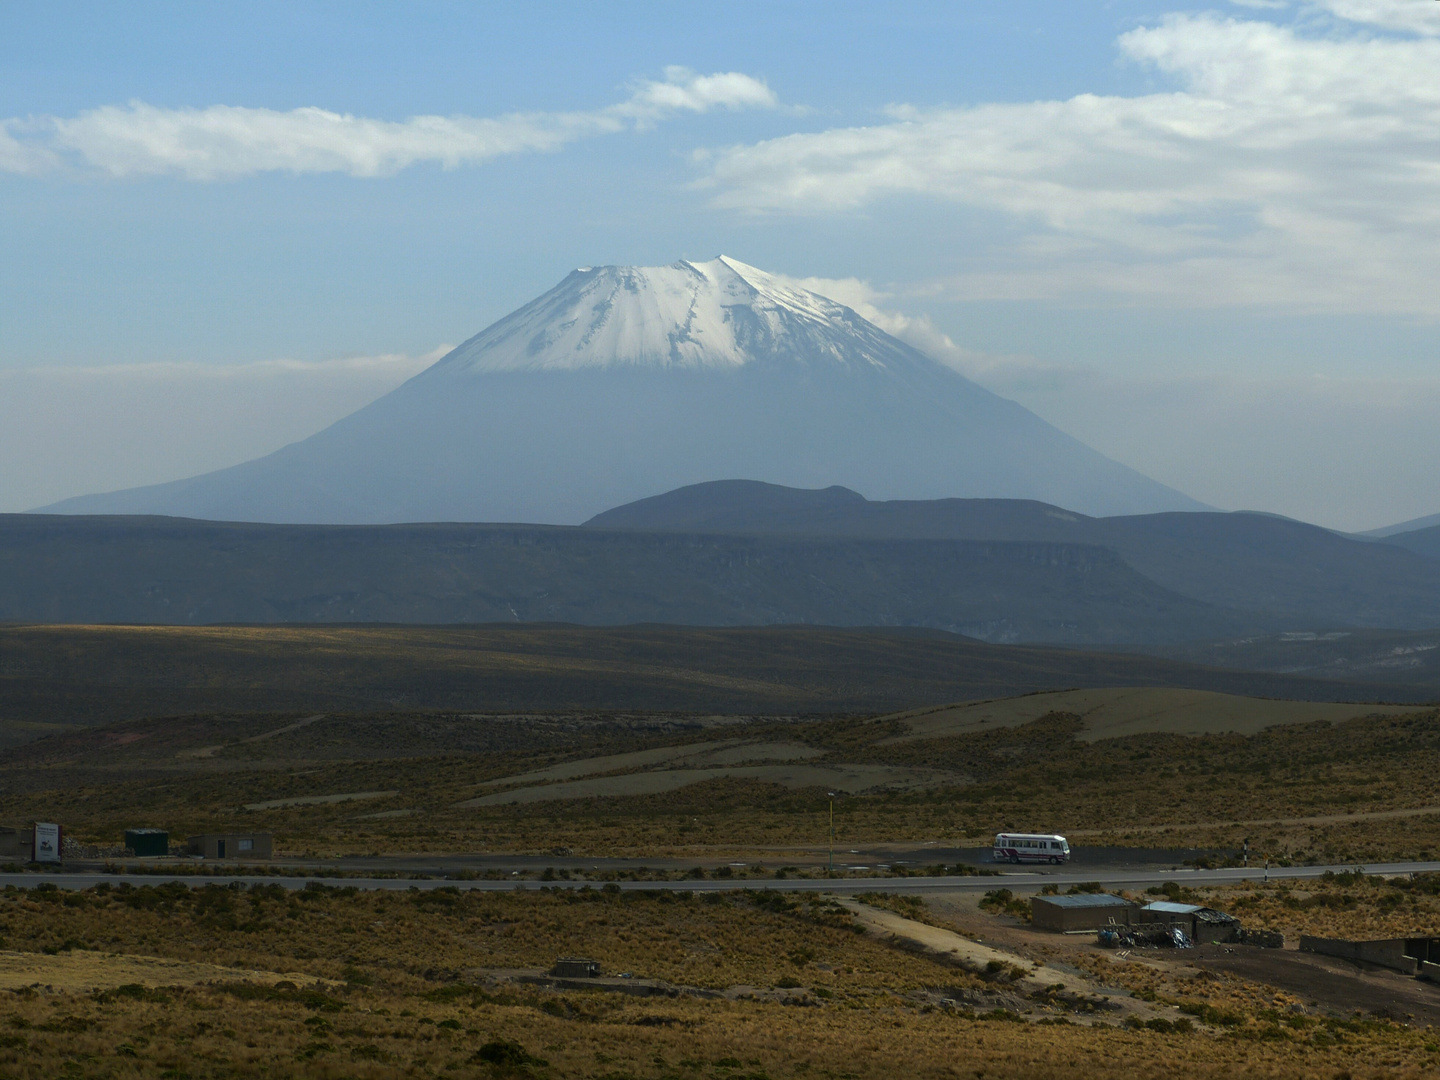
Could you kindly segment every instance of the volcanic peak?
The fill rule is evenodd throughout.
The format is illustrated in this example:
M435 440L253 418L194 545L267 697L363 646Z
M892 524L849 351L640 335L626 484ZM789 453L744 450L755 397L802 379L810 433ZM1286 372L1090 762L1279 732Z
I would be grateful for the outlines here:
M917 355L843 305L724 255L705 262L681 261L662 267L605 266L576 269L554 288L466 341L432 369L435 374L559 370L617 366L733 369L763 360L824 361L890 366L904 354L912 364Z

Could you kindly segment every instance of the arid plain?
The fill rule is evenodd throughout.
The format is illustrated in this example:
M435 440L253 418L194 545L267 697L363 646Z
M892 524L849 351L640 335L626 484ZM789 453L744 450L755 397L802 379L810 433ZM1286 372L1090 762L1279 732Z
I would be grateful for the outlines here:
M1409 764L1440 743L1440 715L1433 708L1271 700L1201 689L1119 686L873 711L522 711L487 714L422 710L193 713L66 727L8 748L0 765L0 810L7 820L62 820L77 852L61 875L11 874L0 907L0 982L6 1031L0 1067L17 1076L481 1075L686 1077L1111 1075L1420 1076L1440 1066L1435 990L1415 980L1295 952L1300 933L1352 938L1440 934L1440 876L1350 874L1349 864L1433 860L1440 851L1440 781ZM1092 935L1057 935L1030 928L1027 898L1042 891L1082 891L1118 866L1134 870L1126 895L1200 902L1286 936L1286 949L1103 950ZM260 862L128 858L116 849L124 828L161 825L174 836L263 830L276 837L274 857ZM987 862L995 832L1031 829L1068 835L1075 865L1036 872ZM598 962L600 979L554 978L550 966L572 954ZM1200 882L1198 866L1239 866L1247 842L1251 868L1227 884ZM1341 872L1286 880L1280 874L1328 864Z

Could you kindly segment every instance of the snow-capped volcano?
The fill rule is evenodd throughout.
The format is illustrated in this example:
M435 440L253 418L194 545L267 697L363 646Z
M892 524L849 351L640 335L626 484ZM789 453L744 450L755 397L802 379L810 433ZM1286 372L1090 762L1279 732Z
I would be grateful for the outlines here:
M173 483L72 499L47 509L75 513L155 513L206 518L285 522L516 521L575 525L610 507L706 480L744 478L798 487L847 486L873 499L961 497L1032 498L1095 515L1201 509L1202 504L1120 465L890 335L845 306L730 258L657 267L595 267L576 270L548 292L482 331L393 392L309 438L242 465Z
M680 262L664 267L585 267L572 272L559 286L476 335L440 361L437 368L479 372L561 370L620 365L696 368L730 368L758 362L866 362L882 366L897 359L894 339L846 307L817 294L790 286L769 274L724 256L703 263Z

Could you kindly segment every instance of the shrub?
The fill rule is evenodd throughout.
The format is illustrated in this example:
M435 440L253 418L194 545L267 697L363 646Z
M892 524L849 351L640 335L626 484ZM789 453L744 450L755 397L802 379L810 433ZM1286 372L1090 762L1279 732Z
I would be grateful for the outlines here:
M535 1066L544 1067L549 1063L544 1060L530 1055L519 1042L509 1039L497 1038L484 1043L472 1057L472 1062L483 1063L504 1068L519 1068L527 1066Z
M1197 1018L1203 1022L1215 1026L1234 1027L1244 1024L1244 1017L1240 1015L1227 1010L1223 1010L1203 1002L1182 1002L1179 1006L1181 1011Z

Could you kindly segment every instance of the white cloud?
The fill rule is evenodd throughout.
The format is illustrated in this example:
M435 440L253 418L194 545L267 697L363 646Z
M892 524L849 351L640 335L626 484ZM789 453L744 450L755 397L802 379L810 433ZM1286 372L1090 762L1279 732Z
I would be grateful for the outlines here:
M766 84L750 76L735 72L699 75L681 66L666 67L664 81L648 81L639 85L629 101L612 109L616 114L652 119L677 111L705 112L716 109L776 108L780 102Z
M1440 35L1440 5L1433 0L1313 0L1315 5L1346 21L1433 36Z
M928 315L910 315L896 310L889 305L895 298L893 294L874 288L869 282L853 277L840 279L815 277L797 278L776 274L777 279L792 286L811 291L845 305L893 336L909 344L930 356L970 376L988 370L997 362L997 358L959 346L933 323Z
M776 107L777 98L761 80L737 72L703 75L672 66L663 80L640 82L626 101L595 111L512 114L495 118L425 115L394 122L308 107L286 111L223 105L200 108L161 108L140 102L94 108L71 118L45 117L28 119L18 140L0 126L0 171L35 172L68 159L116 177L178 175L191 180L214 180L270 171L298 173L340 172L359 177L388 176L419 163L435 163L447 168L480 163L498 156L555 150L578 139L647 126L677 112ZM9 121L11 132L22 129L20 121Z
M49 149L15 138L12 134L12 129L23 130L23 125L18 121L0 121L0 172L24 174L39 174L57 166L58 161Z
M1318 36L1263 21L1174 15L1118 38L1121 54L1176 81L1178 90L1127 98L1084 94L1068 100L937 109L895 108L888 123L797 134L699 156L716 205L754 212L849 213L898 196L940 200L997 214L1019 237L977 256L950 285L967 296L1081 296L1108 292L1190 304L1269 303L1440 314L1440 294L1430 286L1440 272L1440 60L1440 40L1428 37L1377 37L1354 29ZM1353 18L1385 19L1383 5L1336 0L1332 8L1354 7Z
M134 382L146 379L165 381L178 379L202 383L254 382L269 378L360 378L377 377L384 381L407 378L424 370L455 347L448 343L422 354L412 355L403 353L351 356L314 361L285 358L228 364L175 361L13 368L0 372L0 377L41 378L59 383L71 380L82 382L98 381Z

